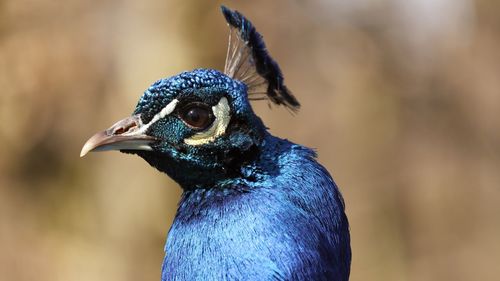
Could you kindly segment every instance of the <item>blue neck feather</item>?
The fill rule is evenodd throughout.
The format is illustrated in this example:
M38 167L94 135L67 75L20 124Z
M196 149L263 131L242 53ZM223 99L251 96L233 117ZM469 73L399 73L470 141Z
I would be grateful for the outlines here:
M309 149L272 136L266 133L259 148L259 152L253 161L242 166L240 176L218 182L214 185L193 189L185 188L174 222L170 231L165 249L166 255L163 265L162 280L349 280L350 250L348 223L344 211L343 199L331 177L323 167L315 161L315 153Z

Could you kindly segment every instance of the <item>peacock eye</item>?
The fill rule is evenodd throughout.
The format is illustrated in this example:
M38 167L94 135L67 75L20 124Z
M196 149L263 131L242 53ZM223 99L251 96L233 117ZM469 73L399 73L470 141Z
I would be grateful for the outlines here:
M194 103L188 105L181 110L180 114L180 118L189 126L196 129L204 129L211 125L214 120L214 116L212 112L211 108L204 104L198 103Z

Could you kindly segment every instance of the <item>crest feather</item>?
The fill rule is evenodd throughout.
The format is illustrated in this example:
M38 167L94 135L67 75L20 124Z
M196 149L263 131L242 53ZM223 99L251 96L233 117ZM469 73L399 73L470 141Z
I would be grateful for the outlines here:
M278 64L272 59L267 50L262 37L256 30L252 23L237 11L233 11L221 5L222 12L230 28L228 48L225 65L224 73L230 77L239 80L247 85L249 98L251 100L269 100L278 105L283 105L295 112L301 105L284 84L284 78Z

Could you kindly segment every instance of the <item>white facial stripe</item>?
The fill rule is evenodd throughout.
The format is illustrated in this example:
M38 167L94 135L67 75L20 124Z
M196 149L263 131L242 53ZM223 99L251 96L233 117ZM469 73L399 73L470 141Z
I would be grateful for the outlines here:
M215 116L215 119L212 125L206 130L202 132L197 133L189 138L183 139L186 144L195 146L205 144L214 141L218 137L224 134L230 120L230 108L227 99L224 97L222 97L218 104L212 107L213 112Z
M174 111L178 101L177 99L174 99L159 112L151 121L155 122L160 119L163 118L168 115ZM155 118L159 118L157 119L155 121Z
M137 135L144 134L150 126L154 124L154 123L172 113L175 109L177 104L178 104L178 100L174 99L168 104L158 113L151 119L149 123L146 124L141 126L138 130L123 134L123 135L127 136L128 135Z

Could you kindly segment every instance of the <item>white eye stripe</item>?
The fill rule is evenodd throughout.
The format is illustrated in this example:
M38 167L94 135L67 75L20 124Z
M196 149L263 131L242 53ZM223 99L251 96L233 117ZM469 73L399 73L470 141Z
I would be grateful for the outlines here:
M186 144L195 146L205 144L214 141L218 137L224 134L226 129L229 124L230 118L230 108L227 99L224 97L222 97L218 104L212 107L213 114L215 115L215 119L210 127L206 130L202 132L197 133L189 138L183 139Z
M122 134L125 135L129 135L144 134L150 126L157 122L159 120L163 118L172 113L175 109L177 104L178 104L178 100L174 99L168 104L158 113L146 124L144 125L141 124L140 128L136 131L131 131L133 132Z

